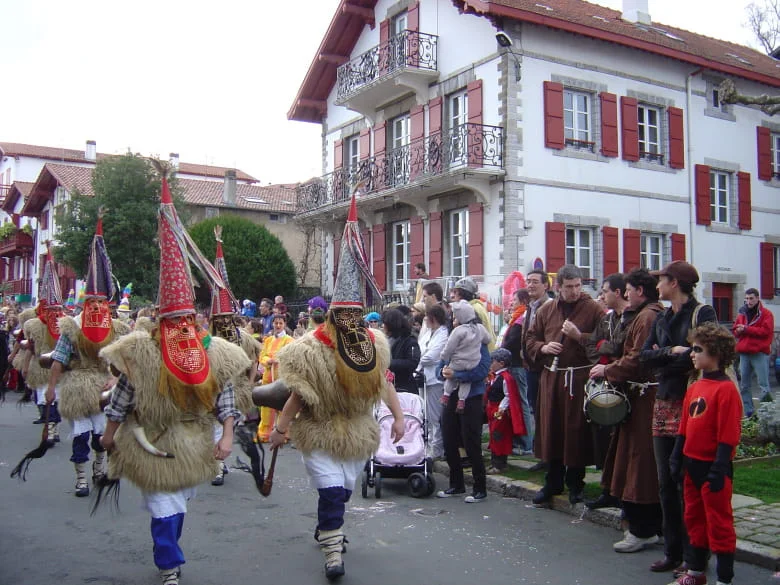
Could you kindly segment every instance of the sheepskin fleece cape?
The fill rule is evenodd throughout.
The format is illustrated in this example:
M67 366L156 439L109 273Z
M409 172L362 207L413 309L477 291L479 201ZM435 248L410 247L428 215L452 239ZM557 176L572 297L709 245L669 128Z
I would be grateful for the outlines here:
M41 355L52 351L54 347L49 345L46 326L36 317L26 321L23 327L25 338L32 341L34 345L34 352L29 364L28 374L26 378L26 382L29 387L35 390L45 387L48 383L49 375L49 370L41 368L38 359Z
M32 318L36 317L34 308L27 308L18 315L19 321L19 328L23 328L25 323ZM21 372L23 365L26 352L19 350L17 353L12 362L13 368Z
M99 403L101 390L107 380L111 377L109 372L107 363L103 360L92 360L84 356L78 356L69 363L70 370L64 372L59 382L60 392L59 409L62 416L70 420L84 418L101 412ZM79 337L83 335L78 322L73 317L65 316L58 321L61 335L67 337L74 347L78 347ZM128 333L130 327L118 320L112 320L112 324L115 340Z
M155 328L156 324L151 318L147 317L139 317L136 321L134 327L134 331L145 331L149 334Z
M115 436L116 449L109 459L109 478L125 477L143 490L169 492L197 485L213 477L218 469L214 456L213 428L216 421L213 412L201 409L195 412L185 412L179 409L170 397L164 396L157 390L162 359L158 345L146 331L135 331L118 340L102 350L99 355L126 375L135 389L135 409L119 427ZM212 371L220 389L229 381L235 385L238 377L245 375L250 361L239 347L224 340L212 337L207 351ZM135 426L143 426L149 440L160 449L173 454L175 458L163 458L152 455L142 449L132 434Z
M253 387L249 382L248 374L251 370L238 380L235 386L237 408L243 413L250 411L254 406L252 399L252 391ZM256 368L262 346L250 333L243 329L240 329L240 346L247 356L250 361L250 368Z
M290 429L291 437L299 451L308 454L315 450L323 450L337 459L368 459L376 450L379 443L379 427L373 416L373 408L380 397L381 388L376 388L376 392L357 397L349 394L338 382L334 354L336 349L327 346L316 338L313 333L309 333L281 349L278 354L280 376L292 391L301 396L304 406ZM387 340L381 332L372 329L375 337L377 367L384 373L390 362L390 353Z

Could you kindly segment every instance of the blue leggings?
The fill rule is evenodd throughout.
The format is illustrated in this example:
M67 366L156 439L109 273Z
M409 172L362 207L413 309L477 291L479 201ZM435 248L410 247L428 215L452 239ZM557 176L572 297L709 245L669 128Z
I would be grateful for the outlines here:
M89 439L90 435L90 431L85 431L85 432L74 437L72 443L72 454L70 461L74 463L81 463L89 461L90 443ZM100 442L101 435L92 433L91 448L99 453L105 451Z
M318 505L318 529L323 531L328 530L335 530L341 527L344 522L345 504L350 499L352 491L339 486L318 489L319 496Z
M161 570L173 569L185 563L184 555L178 543L181 536L183 526L184 514L181 513L162 518L152 518L151 523L151 532L154 545L153 549L155 565Z

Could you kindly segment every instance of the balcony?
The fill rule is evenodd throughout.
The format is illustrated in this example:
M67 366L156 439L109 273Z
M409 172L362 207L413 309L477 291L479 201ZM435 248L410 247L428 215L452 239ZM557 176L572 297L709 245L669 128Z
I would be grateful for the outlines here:
M0 286L4 295L15 295L30 296L32 291L32 278L28 278L24 279L20 279L7 281Z
M335 103L360 113L373 121L377 108L386 103L412 92L416 94L418 106L428 102L428 85L440 76L437 69L437 50L438 36L407 30L340 66L337 71L337 94Z
M463 124L449 131L440 132L379 155L362 160L356 166L342 168L298 188L296 213L303 217L331 210L340 204L347 204L354 184L361 180L366 181L360 206L366 210L377 209L385 205L388 198L397 201L402 195L405 202L424 210L428 196L460 188L467 188L476 192L478 197L487 203L488 182L496 175L504 175L503 131L501 127L476 124Z
M17 230L16 232L0 240L0 256L11 257L31 254L33 247L33 237L21 230Z

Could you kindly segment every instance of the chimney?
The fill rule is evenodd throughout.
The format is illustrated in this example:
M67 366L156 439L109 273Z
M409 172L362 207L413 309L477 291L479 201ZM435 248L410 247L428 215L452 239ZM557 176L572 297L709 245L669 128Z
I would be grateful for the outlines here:
M174 170L178 170L179 168L179 154L177 153L169 153L169 161L172 169Z
M92 140L86 141L85 156L85 160L96 161L96 141Z
M650 25L651 21L648 5L648 0L623 0L623 5L622 20L629 22Z
M223 202L228 205L235 206L236 202L236 194L237 188L236 171L233 169L226 169L225 174L223 192Z

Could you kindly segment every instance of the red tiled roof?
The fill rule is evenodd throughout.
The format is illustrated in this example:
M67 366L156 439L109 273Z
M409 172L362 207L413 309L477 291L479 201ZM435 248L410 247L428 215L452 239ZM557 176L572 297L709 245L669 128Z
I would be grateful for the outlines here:
M94 194L92 190L91 182L94 166L87 166L47 163L41 171L29 194L22 209L22 213L28 215L36 215L40 213L58 185L62 186L69 191L77 189L83 194L90 196Z
M751 48L654 22L649 26L628 22L621 19L622 12L581 0L453 0L454 5L463 11L493 18L506 18L533 23L621 44L668 57L723 73L753 80L780 88L780 62Z
M484 16L500 23L501 18L532 23L607 41L664 56L717 72L756 81L774 87L780 87L780 62L751 48L654 22L649 27L621 20L621 12L581 0L452 0L453 4L463 12ZM377 0L342 0L306 75L288 115L291 120L321 123L325 111L324 102L335 84L337 65L324 59L323 55L350 55L362 32L365 21L361 18L344 12L348 5L374 8Z
M6 188L4 186L4 197L0 203L0 208L10 214L15 206L20 196L24 201L28 196L34 184L30 182L14 181L14 183Z
M0 153L4 156L24 156L64 162L90 163L94 165L94 161L87 159L83 150L70 149L5 142L0 142ZM179 172L183 173L203 176L223 178L227 168L193 163L179 162ZM240 170L236 170L237 179L252 182L258 181L254 177ZM102 153L97 153L98 160L110 155Z
M236 184L236 209L286 213L294 214L296 197L294 186L282 185L261 186L244 184ZM178 179L177 184L181 189L184 200L191 205L227 208L233 207L223 201L224 182L208 181L201 181L190 179Z

